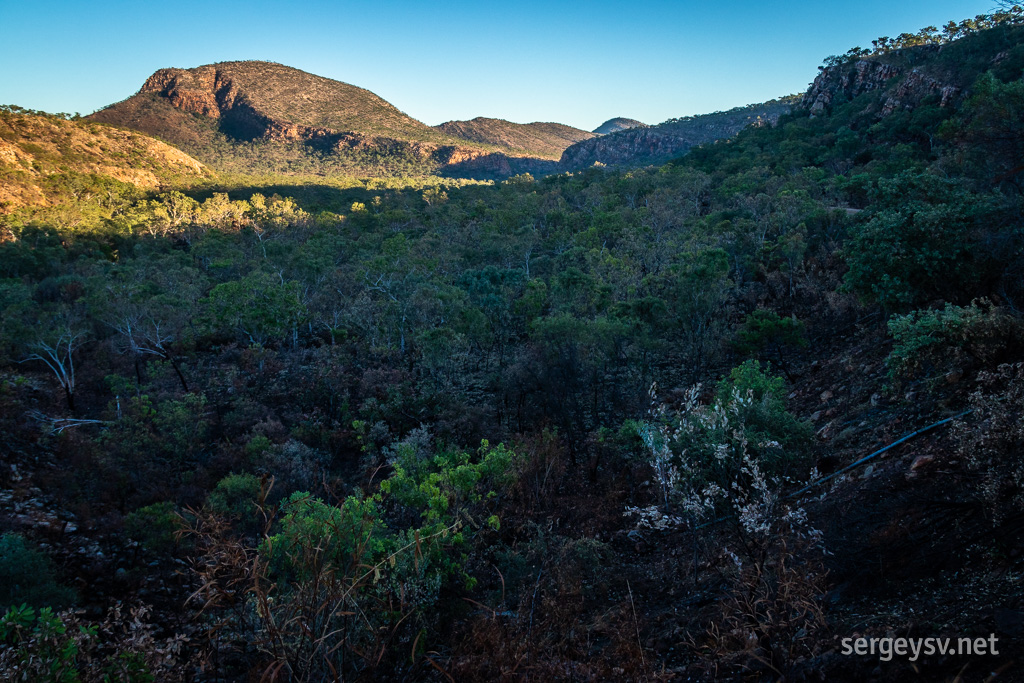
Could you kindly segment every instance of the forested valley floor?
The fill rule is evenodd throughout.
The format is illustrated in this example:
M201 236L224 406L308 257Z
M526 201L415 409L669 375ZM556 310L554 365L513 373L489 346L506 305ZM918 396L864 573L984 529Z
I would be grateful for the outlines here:
M1024 448L1024 25L1011 12L830 59L807 97L790 113L662 165L507 178L502 181L229 175L108 126L7 107L0 117L0 243L0 643L0 680L110 681L1021 680ZM999 636L999 654L980 658L949 654L888 661L840 653L844 637L980 637ZM931 426L856 468L848 465Z

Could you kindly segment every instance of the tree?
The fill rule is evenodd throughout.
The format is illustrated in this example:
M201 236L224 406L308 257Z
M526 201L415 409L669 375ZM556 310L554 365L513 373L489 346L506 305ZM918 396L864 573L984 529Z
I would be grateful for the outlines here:
M955 131L957 142L969 165L968 172L977 170L986 175L986 180L994 184L1011 183L1018 193L1024 192L1024 113L1024 83L1018 80L1003 83L991 73L985 73L975 82L972 95L963 108L961 116L947 131Z
M780 368L789 376L788 364L786 359L790 350L796 348L803 348L807 346L807 341L803 335L803 323L794 317L782 317L773 311L759 308L747 316L742 327L737 334L736 347L741 354L759 356L766 360L775 361Z
M104 322L119 334L119 351L134 357L137 379L141 385L140 359L154 357L169 362L185 392L189 391L188 383L177 359L184 339L189 334L198 309L198 302L206 286L202 273L171 256L151 261L132 260L118 264L93 280L90 302L93 315Z
M850 268L846 276L846 285L863 297L881 304L891 311L907 309L936 298L952 301L967 301L986 292L980 291L996 269L996 265L983 248L985 230L997 229L1002 222L997 197L968 193L961 182L925 173L905 172L894 178L880 180L872 198L876 210L870 220L855 227L844 254Z
M63 307L56 312L46 315L40 319L33 336L28 340L26 346L29 353L21 362L38 361L44 363L53 374L64 391L69 411L75 411L76 374L74 358L75 354L87 340L87 331L75 313L69 307Z
M256 272L238 280L217 285L205 301L206 307L215 325L240 335L253 345L262 345L272 341L282 341L290 331L294 340L297 335L298 324L305 311L300 299L300 289L297 283L266 272Z

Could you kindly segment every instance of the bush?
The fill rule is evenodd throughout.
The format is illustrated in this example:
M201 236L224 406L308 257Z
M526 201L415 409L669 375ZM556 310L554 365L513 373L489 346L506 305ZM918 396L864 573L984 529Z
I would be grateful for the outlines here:
M69 634L67 626L49 607L44 608L37 614L31 606L23 605L19 607L11 607L0 620L0 643L4 646L0 653L0 662L15 667L21 671L24 680L43 680L55 683L77 683L79 679L78 659L80 651L96 634L95 629L84 629L78 633Z
M230 474L219 482L215 488L209 495L206 502L209 509L216 514L222 515L233 521L238 522L246 529L254 529L258 521L259 513L257 504L262 494L262 484L259 478L250 474Z
M453 450L432 454L424 432L386 449L394 471L373 496L358 492L333 505L305 492L294 493L281 503L278 520L255 548L247 538L237 538L219 515L201 513L193 532L204 559L196 565L204 588L197 594L211 610L234 609L235 626L262 642L278 667L296 678L327 679L341 670L357 676L378 665L388 647L407 654L439 617L438 601L442 587L455 580L470 588L474 582L466 573L467 552L473 535L500 526L490 503L511 480L513 453L502 445L492 447L485 441L475 453ZM261 494L252 475L230 475L211 494L207 511L245 512L252 495Z
M125 530L128 536L134 540L138 541L148 550L159 553L172 552L178 544L176 535L183 527L182 520L175 510L174 504L170 502L160 502L140 508L127 515L125 519Z
M699 386L691 390L680 410L671 412L663 405L656 412L657 420L647 423L642 434L649 451L656 478L662 486L663 509L632 510L641 515L641 525L661 528L676 522L669 512L682 509L700 517L738 504L730 498L751 487L762 493L779 486L783 480L804 466L811 434L810 428L785 409L785 381L762 370L760 362L746 361L718 384L715 401L710 405L699 404Z
M1024 506L1024 458L1020 457L1024 449L1024 363L1002 365L992 372L984 371L978 375L978 389L969 397L973 413L959 420L954 427L958 453L964 458L974 473L978 492L997 526L1014 518ZM1005 534L1008 541L1013 535Z
M809 426L799 420L786 409L787 390L783 378L772 375L770 363L763 368L757 360L748 360L730 372L730 376L719 383L717 390L717 407L727 408L736 414L749 440L756 449L767 449L775 455L763 458L768 465L768 474L781 474L783 470L806 454L811 435ZM768 444L778 444L778 448L772 448Z
M23 603L35 607L64 607L74 602L75 596L73 589L58 584L51 561L43 552L30 546L22 536L14 533L7 533L0 537L0 609Z
M735 344L737 349L741 354L760 357L777 362L781 365L785 363L788 352L793 349L807 347L807 341L803 335L804 324L794 317L782 317L773 311L765 309L758 309L747 316L742 327L738 332Z
M178 635L158 640L153 634L158 630L165 630L166 624L158 626L148 621L150 610L144 606L128 607L119 603L109 610L102 622L86 622L78 613L69 610L59 614L47 607L38 611L26 605L10 608L0 618L0 681L37 681L51 683L76 683L83 681L102 683L152 683L156 680L183 680L195 665L182 647L187 638Z
M887 325L895 343L888 359L889 374L893 380L924 379L934 380L946 375L952 378L973 365L992 365L1017 345L1024 334L1024 324L1018 317L983 300L964 307L947 304L943 310L922 310L891 318Z

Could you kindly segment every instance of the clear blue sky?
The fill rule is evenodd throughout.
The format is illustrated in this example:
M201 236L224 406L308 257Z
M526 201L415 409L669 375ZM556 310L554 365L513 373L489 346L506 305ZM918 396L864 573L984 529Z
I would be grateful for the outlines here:
M0 102L44 110L88 113L133 94L153 71L162 67L186 67L238 59L268 59L372 90L410 115L431 124L486 115L518 122L556 121L591 130L614 115L656 123L672 117L711 112L805 90L823 58L857 45L869 47L872 39L991 11L993 0L861 0L857 2L736 0L731 2L637 0L613 2L414 0L300 0L293 2L182 0L177 2L50 0L0 0Z

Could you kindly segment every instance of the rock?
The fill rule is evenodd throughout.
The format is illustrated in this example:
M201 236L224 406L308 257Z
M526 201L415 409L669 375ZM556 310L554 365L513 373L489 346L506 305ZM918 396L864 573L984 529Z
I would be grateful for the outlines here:
M816 422L820 420L822 416L822 410L821 412L820 410L815 412L810 416L810 420Z
M882 399L881 395L879 393L875 393L871 396L870 401L872 406L878 406Z
M862 479L867 479L871 477L874 472L875 466L872 464L867 466L864 470L862 474Z
M882 118L902 110L912 110L923 99L936 93L941 97L940 106L944 108L954 104L964 94L960 88L940 82L915 69L906 74L903 68L873 59L865 59L836 65L823 69L802 99L801 108L808 110L812 117L826 113L832 109L833 103L844 103L866 92L885 89L885 95L877 115ZM928 51L938 48L931 46L922 46L918 51ZM898 78L898 82L890 83L890 79Z
M829 401L833 396L833 392L829 390L825 390L827 391L822 392L819 399L823 402Z
M911 465L910 470L915 471L929 465L934 461L935 457L932 455L922 455L915 458Z

